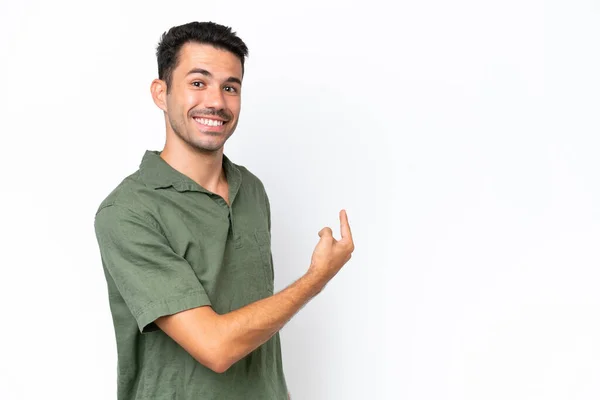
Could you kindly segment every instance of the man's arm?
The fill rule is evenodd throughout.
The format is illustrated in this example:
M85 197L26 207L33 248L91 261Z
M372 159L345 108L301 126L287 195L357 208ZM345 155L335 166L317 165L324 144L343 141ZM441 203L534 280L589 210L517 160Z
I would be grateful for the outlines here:
M199 307L158 318L155 324L180 345L199 362L217 372L222 373L232 365L264 343L283 327L302 307L321 291L351 257L354 245L346 213L342 210L340 214L342 240L337 241L333 238L331 228L325 227L319 233L320 239L313 253L310 267L306 274L285 289L272 296L265 298L223 315L216 314L210 306Z
M171 337L198 361L219 373L226 371L233 364L267 341L277 332L306 304L321 290L324 285L317 277L307 273L285 289L267 298L259 300L244 307L222 315L217 314L210 306L199 307L168 316L162 317L156 320L156 325Z

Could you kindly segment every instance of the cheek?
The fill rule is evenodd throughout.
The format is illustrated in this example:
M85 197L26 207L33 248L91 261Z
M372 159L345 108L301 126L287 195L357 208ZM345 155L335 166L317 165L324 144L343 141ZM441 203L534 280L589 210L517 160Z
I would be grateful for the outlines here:
M193 96L188 93L184 91L177 90L172 92L167 98L167 105L169 112L172 116L176 116L185 115L190 108L189 105L193 100Z
M198 105L201 101L201 93L197 91L188 90L178 87L175 92L172 93L169 106L171 111L175 113L181 114L185 116L192 109Z
M227 107L233 115L237 118L240 112L241 108L241 103L239 98L232 98L227 103Z
M182 103L181 106L187 111L188 111L196 107L200 104L202 104L202 96L200 92L196 92L188 91L190 92L186 92L182 99Z

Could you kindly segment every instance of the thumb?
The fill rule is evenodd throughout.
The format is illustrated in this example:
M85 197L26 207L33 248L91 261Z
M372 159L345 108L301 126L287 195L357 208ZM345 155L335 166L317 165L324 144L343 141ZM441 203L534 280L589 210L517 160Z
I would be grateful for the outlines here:
M318 232L319 237L328 236L332 236L332 232L331 228L327 227L326 227L322 229Z

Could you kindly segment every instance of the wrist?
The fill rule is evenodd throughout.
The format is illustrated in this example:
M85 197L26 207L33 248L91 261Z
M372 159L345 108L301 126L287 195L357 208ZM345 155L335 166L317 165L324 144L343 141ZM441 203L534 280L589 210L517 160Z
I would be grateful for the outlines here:
M321 274L317 272L313 271L308 271L303 277L307 283L314 291L314 295L315 295L321 292L327 283L327 279Z

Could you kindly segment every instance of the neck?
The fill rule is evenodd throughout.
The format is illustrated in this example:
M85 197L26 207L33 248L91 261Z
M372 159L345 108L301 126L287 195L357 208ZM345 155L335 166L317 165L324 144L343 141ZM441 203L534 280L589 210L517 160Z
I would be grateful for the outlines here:
M187 176L206 189L216 194L225 182L226 184L225 173L222 166L223 162L223 147L219 150L212 152L202 152L195 149L188 145L183 146L177 145L171 145L167 143L161 153L161 157L174 169Z

